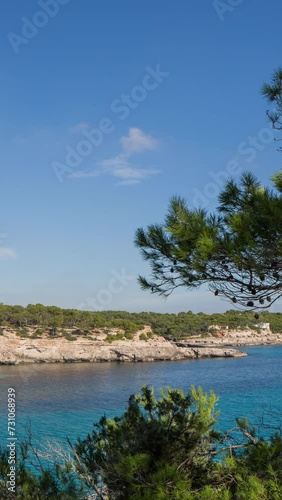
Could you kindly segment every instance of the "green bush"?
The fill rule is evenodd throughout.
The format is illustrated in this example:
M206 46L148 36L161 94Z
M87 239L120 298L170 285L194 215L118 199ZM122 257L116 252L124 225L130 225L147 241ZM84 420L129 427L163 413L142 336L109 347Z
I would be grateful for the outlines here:
M114 341L122 340L124 339L124 335L121 333L117 333L119 334L107 334L107 336L105 340L105 341L110 343Z
M110 499L203 500L280 500L282 496L282 438L278 435L272 436L270 443L256 436L246 419L238 421L233 433L221 434L216 428L218 414L216 408L217 399L214 393L206 394L199 388L193 388L185 395L180 390L168 388L161 392L161 398L157 400L152 389L144 386L140 395L130 397L125 413L112 419L104 417L94 426L94 430L83 439L78 440L75 446L77 470L87 474L89 479L88 486L102 488L107 493L105 497Z
M255 500L280 500L282 496L282 435L274 434L268 441L258 436L245 419L237 420L233 430L226 433L217 431L217 398L213 392L204 393L201 388L191 388L187 395L177 389L167 388L157 400L149 386L143 386L141 394L130 396L125 413L113 418L102 417L91 433L71 445L68 461L53 462L45 467L41 461L35 475L28 464L37 462L38 456L30 440L23 443L18 442L18 451L16 460L17 496L8 492L6 485L7 474L10 469L7 447L0 448L0 499L37 500L86 500L92 498L103 500Z
M71 334L67 332L65 332L63 336L66 340L71 341L76 341L77 339L77 337L76 337Z
M131 333L127 331L125 331L124 336L127 340L133 340L134 338L134 337L133 333Z
M148 339L147 335L145 333L141 333L139 336L139 339L145 341L149 340Z
M22 338L29 338L30 336L30 335L27 329L25 328L20 328L16 331L17 335L18 335Z

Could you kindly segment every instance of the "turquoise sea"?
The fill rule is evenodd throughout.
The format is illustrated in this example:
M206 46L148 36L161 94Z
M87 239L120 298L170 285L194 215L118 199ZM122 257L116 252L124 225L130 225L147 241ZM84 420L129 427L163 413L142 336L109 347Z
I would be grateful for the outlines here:
M1 443L7 438L7 391L10 386L16 390L17 434L18 439L25 435L25 428L30 426L35 440L42 442L47 439L54 438L64 441L67 435L73 442L77 437L84 437L91 429L93 424L105 413L112 416L123 411L130 394L138 392L143 384L154 385L156 389L167 386L179 387L187 391L190 385L202 386L206 391L213 389L220 398L218 408L221 412L219 423L221 430L233 426L235 417L249 417L252 422L257 422L263 414L265 419L269 419L269 411L276 415L272 422L274 426L282 420L282 345L270 347L255 347L243 349L249 354L247 358L212 359L170 362L127 364L108 363L94 364L87 363L79 364L69 364L0 366L0 427Z

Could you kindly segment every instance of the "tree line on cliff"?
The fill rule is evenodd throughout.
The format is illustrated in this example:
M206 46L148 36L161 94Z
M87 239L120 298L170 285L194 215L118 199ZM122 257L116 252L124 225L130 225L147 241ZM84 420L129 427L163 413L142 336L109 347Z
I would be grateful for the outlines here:
M251 312L244 312L233 310L222 313L207 314L203 313L194 314L190 311L177 314L163 314L150 312L130 313L123 311L103 311L99 312L83 311L72 309L64 309L54 306L45 306L40 304L24 306L12 306L0 304L0 328L10 327L19 333L29 327L38 327L38 334L50 331L53 335L63 329L70 329L78 335L82 334L87 335L95 329L107 329L114 328L121 329L131 335L145 326L151 326L154 333L170 339L186 338L194 334L206 334L213 325L217 325L231 329L242 329L246 328L258 329L258 322ZM270 323L271 332L282 332L282 314L265 311L260 316L260 322Z

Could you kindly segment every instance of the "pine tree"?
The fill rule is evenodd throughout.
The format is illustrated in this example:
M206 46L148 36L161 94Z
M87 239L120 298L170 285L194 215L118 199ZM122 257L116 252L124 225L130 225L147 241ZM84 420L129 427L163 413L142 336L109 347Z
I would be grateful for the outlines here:
M273 176L274 189L263 187L252 173L244 173L239 183L229 180L219 197L219 206L215 214L201 209L190 209L184 199L179 197L172 198L164 223L151 225L146 230L139 228L136 233L135 242L145 260L149 262L151 267L151 278L139 277L141 288L166 297L178 287L186 287L189 291L206 284L213 293L244 309L254 310L267 308L282 295L282 171Z
M261 91L262 95L267 98L268 103L272 105L272 109L267 111L267 114L272 124L273 128L279 131L282 131L282 68L278 68L278 69L274 71L272 78L271 83L265 83L262 87ZM281 152L282 148L279 148Z

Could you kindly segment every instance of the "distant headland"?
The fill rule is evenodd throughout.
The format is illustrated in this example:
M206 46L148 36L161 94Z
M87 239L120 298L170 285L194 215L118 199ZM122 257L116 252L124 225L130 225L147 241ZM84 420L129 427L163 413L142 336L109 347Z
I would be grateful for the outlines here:
M109 311L95 312L72 309L62 309L55 306L31 305L26 307L0 305L0 364L76 362L108 362L112 361L125 362L162 361L211 357L241 357L247 355L237 348L244 346L282 344L282 319L280 314L267 312L262 314L260 324L255 322L252 314L235 311L229 311L223 314L194 314L190 312L176 314L140 313L130 313L123 311Z

